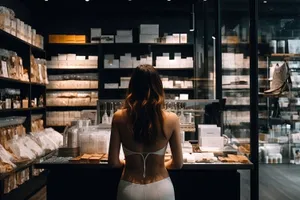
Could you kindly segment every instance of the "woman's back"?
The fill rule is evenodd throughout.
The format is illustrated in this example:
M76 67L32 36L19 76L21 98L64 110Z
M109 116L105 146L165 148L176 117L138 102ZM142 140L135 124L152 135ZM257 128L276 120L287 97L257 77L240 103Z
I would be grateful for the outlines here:
M125 109L117 111L114 118L117 124L116 124L119 130L120 138L124 151L126 158L126 165L121 179L134 183L143 184L148 184L154 182L159 181L168 177L168 173L166 169L164 158L164 154L169 141L172 135L176 130L176 124L178 120L177 116L173 113L163 112L164 122L164 133L157 133L157 137L156 142L150 145L146 145L138 143L134 140L132 125ZM144 161L145 163L145 169L144 166Z

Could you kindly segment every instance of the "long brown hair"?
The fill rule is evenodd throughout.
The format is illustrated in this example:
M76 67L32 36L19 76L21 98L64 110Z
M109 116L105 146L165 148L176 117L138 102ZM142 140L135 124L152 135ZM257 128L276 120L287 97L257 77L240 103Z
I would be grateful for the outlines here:
M162 82L158 73L151 65L140 65L134 70L130 80L127 98L126 96L124 107L129 115L133 128L134 140L139 143L148 144L153 144L156 140L159 133L162 133L165 138L166 136L163 128L164 120L163 115L164 99L165 97Z

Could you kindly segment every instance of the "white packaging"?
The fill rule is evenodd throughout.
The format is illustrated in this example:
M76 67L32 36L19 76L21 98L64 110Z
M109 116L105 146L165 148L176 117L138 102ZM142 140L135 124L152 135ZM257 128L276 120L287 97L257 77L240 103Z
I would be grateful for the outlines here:
M158 40L159 36L154 34L155 35L151 34L146 34L148 35L144 34L141 34L140 37L140 43L157 43L157 38Z
M17 35L17 24L16 20L11 20L11 32L10 33L15 36Z
M116 37L115 35L115 43L133 43L133 38L130 34L129 36L124 35L126 36L121 36L117 35Z
M130 80L130 77L121 77L120 80L120 88L128 88Z
M76 60L80 61L84 61L86 58L86 56L77 56L76 54Z
M174 37L171 35L170 37L169 35L164 37L166 37L166 42L167 44L174 43Z
M182 34L184 33L180 34L180 43L187 43L187 34L185 33L186 34Z
M102 32L101 28L91 28L91 43L100 43Z
M104 86L105 89L117 89L119 86L119 84L117 83L105 83Z
M98 56L88 56L88 60L93 60L97 61L98 60Z
M189 95L187 94L180 94L179 99L182 100L189 100Z
M133 68L135 68L139 66L140 64L140 60L136 60L138 59L136 57L132 57L132 62Z
M61 61L66 61L67 59L67 55L65 54L59 54L58 56L58 60Z
M117 36L132 36L132 30L117 30Z
M69 60L73 61L76 60L76 54L67 54L67 58L68 62Z
M159 35L159 25L157 24L141 24L140 27L140 34L148 34Z
M202 147L210 147L214 148L223 149L224 147L224 138L222 137L201 137L199 140L199 146Z
M216 126L217 125L198 125L198 135L199 139L201 137L220 137L221 133L221 128Z
M173 43L180 43L180 34L174 34L172 35L173 37Z

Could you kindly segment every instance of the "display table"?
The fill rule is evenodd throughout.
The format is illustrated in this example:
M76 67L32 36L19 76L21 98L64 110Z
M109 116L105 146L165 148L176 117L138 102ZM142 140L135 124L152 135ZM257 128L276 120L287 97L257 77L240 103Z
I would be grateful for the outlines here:
M122 169L112 169L106 163L96 164L73 164L68 162L68 158L54 157L44 162L34 166L37 168L48 169L49 173L47 181L47 200L63 200L68 199L77 200L87 200L98 199L112 200L116 199L117 189L121 174ZM249 170L252 168L252 164L227 164L220 163L216 164L185 164L181 170L169 170L169 173L174 185L176 196L176 200L208 199L213 200L219 200L223 199L238 200L240 199L240 175L237 170Z

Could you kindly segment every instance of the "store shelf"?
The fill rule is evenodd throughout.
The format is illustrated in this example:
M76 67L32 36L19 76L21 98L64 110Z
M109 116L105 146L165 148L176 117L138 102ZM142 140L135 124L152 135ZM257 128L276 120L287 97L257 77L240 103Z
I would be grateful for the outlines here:
M171 91L192 91L195 89L193 88L163 88L164 90ZM103 88L106 90L122 90L120 91L125 90L126 92L127 88Z
M32 83L29 83L33 86L37 86L46 87L46 85L41 83L30 82Z
M80 110L86 110L95 109L98 107L96 106L47 106L47 111L62 111L77 110L77 111Z
M89 88L84 88L76 89L78 88L71 89L67 89L61 88L63 89L45 89L48 91L98 91L98 88L91 88L93 89Z
M30 82L23 81L15 79L3 77L0 77L0 82L4 81L3 82L11 83L15 83L27 85L30 85Z
M51 46L97 46L101 44L97 43L49 43L46 45Z
M194 44L186 43L174 43L170 44L162 43L50 43L47 45L51 46L55 46L53 45L60 46L96 46L100 45L107 46L192 46L190 47L194 46Z
M5 113L20 112L24 112L32 110L29 108L21 108L19 109L4 109L0 110L0 113Z
M180 71L187 70L191 70L191 71L195 69L193 68L157 68L153 67L157 70L160 71ZM113 71L130 71L136 69L134 68L105 68L102 70Z
M43 107L34 107L30 108L30 110L45 110L47 108Z
M10 43L15 43L15 42L19 43L24 44L36 50L43 52L44 52L46 51L29 43L15 36L10 34L10 33L5 32L5 31L0 29L0 38L1 38L6 41Z

